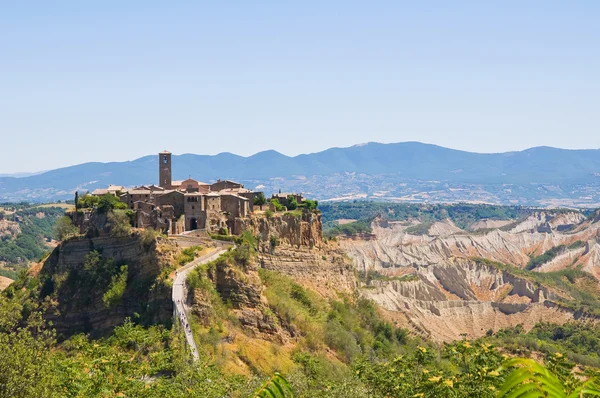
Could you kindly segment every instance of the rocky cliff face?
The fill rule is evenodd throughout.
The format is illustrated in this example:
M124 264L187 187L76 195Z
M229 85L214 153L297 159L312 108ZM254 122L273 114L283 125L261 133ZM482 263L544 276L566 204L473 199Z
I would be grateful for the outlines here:
M261 267L267 269L277 271L292 278L302 285L307 286L326 296L334 295L336 291L349 291L357 287L352 265L341 249L334 243L324 243L322 235L322 224L320 212L303 211L276 213L272 216L257 215L245 220L238 221L242 230L249 231L255 236L259 236L259 247L258 260Z
M568 301L563 292L554 291L477 260L481 258L524 268L534 256L538 256L557 246L563 247L558 254L533 270L537 272L546 272L567 269L580 264L582 268L598 278L600 274L600 246L598 242L600 223L594 219L587 220L578 212L564 213L557 216L540 212L520 222L499 224L479 222L475 232L458 230L452 223L447 226L436 223L426 235L416 236L406 232L407 226L399 223L381 222L373 224L373 235L367 239L342 239L340 245L352 258L356 269L363 273L376 271L378 277L362 288L362 294L378 303L393 319L435 340L447 341L460 338L465 334L476 339L490 330L523 324L527 330L543 319L561 323L579 316L556 305L556 301Z
M98 336L106 333L129 317L141 323L170 323L172 318L171 288L166 281L163 271L168 267L169 262L168 253L173 250L167 242L163 242L159 251L156 240L145 241L138 233L123 237L100 236L72 239L61 243L44 263L40 273L41 285L40 295L45 311L45 318L52 322L58 333L64 337L83 332ZM119 273L122 265L127 265L126 287L115 304L108 306L103 299L114 276Z
M295 212L276 213L269 217L262 215L255 215L246 219L236 219L236 230L241 231L249 231L255 236L260 237L260 242L261 246L266 247L270 245L270 238L273 237L281 244L298 247L319 248L323 246L321 212L303 211L293 211Z

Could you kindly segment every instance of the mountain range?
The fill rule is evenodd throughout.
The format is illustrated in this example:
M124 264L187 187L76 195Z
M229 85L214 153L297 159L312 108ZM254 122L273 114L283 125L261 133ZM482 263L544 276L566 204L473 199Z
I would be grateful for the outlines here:
M595 206L600 200L600 150L570 150L547 147L536 147L522 151L490 154L473 153L415 142L388 144L370 143L344 148L331 148L321 152L290 157L273 150L266 151L247 157L226 153L211 155L186 154L173 156L173 179L182 179L190 177L207 182L227 178L245 183L248 188L258 188L267 192L279 190L303 192L321 200L367 198L402 201L476 201L533 205L550 205L557 204ZM75 191L88 191L111 184L127 186L157 183L158 155L149 155L132 161L103 163L93 162L53 170L25 177L0 177L0 201L47 201L72 198Z

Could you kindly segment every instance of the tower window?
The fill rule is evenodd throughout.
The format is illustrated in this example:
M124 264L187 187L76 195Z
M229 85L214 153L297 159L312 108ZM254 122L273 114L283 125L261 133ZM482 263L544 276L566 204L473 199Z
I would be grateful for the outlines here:
M166 164L168 163L168 160L167 156L163 156L163 163Z

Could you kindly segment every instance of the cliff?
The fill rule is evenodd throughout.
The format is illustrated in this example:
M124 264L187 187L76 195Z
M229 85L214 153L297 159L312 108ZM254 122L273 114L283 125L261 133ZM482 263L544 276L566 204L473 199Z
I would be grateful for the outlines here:
M268 217L262 214L256 214L244 219L236 219L235 231L249 231L254 236L258 236L261 248L268 248L272 237L280 244L288 245L298 247L319 248L323 247L321 212L317 211L303 211L297 210L292 212L276 213Z
M137 232L123 237L115 237L104 235L96 237L74 238L61 243L44 263L40 272L40 299L45 310L45 319L52 322L59 335L63 337L82 332L97 336L103 335L122 323L128 317L143 324L158 323L170 324L172 317L171 288L169 284L168 273L171 256L175 249L167 242L162 241L159 247L155 238ZM106 294L122 272L126 273L124 290L115 289L112 301L107 302Z
M472 338L480 337L490 330L494 331L521 324L528 330L541 320L562 323L581 317L576 308L580 308L586 294L597 297L598 287L592 277L599 278L600 245L597 238L600 233L600 223L594 218L587 219L577 212L565 212L557 216L543 212L537 212L525 219L508 224L481 223L475 232L460 230L454 224L441 222L434 224L426 234L411 234L406 225L378 220L373 224L373 235L367 239L341 239L340 246L353 258L355 268L368 278L360 293L373 300L394 320L435 340L446 341L456 340L465 334ZM524 271L516 273L491 265L495 262L511 265L516 268L534 268L530 276ZM561 271L567 276L543 277L537 273ZM545 262L533 267L527 265L537 256ZM554 256L547 254L551 248L559 248ZM569 309L557 303L568 303ZM483 258L491 262L475 260Z

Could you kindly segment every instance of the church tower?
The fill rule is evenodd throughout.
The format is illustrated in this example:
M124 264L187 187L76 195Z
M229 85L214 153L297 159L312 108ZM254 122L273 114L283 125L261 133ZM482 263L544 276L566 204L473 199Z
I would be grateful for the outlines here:
M159 186L166 189L170 189L172 185L172 178L171 157L171 153L167 151L159 152Z

